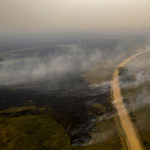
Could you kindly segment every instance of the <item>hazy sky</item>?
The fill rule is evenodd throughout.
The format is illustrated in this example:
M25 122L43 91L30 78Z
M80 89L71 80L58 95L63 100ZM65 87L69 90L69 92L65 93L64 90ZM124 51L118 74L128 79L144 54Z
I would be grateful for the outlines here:
M0 0L0 30L44 30L67 29L74 29L78 28L85 29L93 28L108 27L141 27L145 26L150 27L150 0Z

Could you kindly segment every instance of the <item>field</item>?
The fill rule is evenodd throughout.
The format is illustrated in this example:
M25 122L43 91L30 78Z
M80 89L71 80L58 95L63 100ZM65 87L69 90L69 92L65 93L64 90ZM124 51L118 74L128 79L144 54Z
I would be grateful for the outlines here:
M143 46L141 41L134 41L133 44L127 42L125 48L118 52L122 47L118 46L118 39L108 37L104 39L93 39L82 36L79 39L74 37L63 40L51 40L23 41L15 42L17 41L2 42L1 46L0 75L0 132L1 136L0 141L0 148L3 150L8 149L12 150L21 149L40 149L68 150L72 149L89 150L107 150L118 150L122 148L120 137L114 117L116 112L112 104L111 89L111 78L116 66L123 60L134 53L136 48L140 49ZM96 47L100 47L98 51Z
M149 124L150 120L149 117L150 113L149 92L150 88L149 75L149 62L150 54L148 51L148 53L138 56L126 64L126 66L125 66L129 71L132 77L132 81L128 82L125 82L121 83L121 90L123 97L125 101L125 104L129 112L131 119L133 122L139 134L139 136L142 142L146 149L149 149L150 147L150 136ZM128 100L129 104L126 103Z

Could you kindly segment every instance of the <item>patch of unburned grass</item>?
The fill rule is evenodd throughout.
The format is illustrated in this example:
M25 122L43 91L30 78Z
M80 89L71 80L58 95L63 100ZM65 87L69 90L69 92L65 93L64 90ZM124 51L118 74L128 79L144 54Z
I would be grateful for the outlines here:
M47 108L39 108L39 111L43 111Z
M112 74L111 70L108 70L102 67L104 66L101 64L98 65L93 67L92 67L90 71L89 72L84 74L84 75L81 76L86 78L84 79L92 84L101 83L102 83L102 82L111 78L111 72Z
M31 110L29 109L33 110L38 108L32 105L30 106L17 107L13 107L3 110L4 111L0 111L0 113L15 113L19 111L27 110Z
M128 99L129 99L130 102L136 102L137 96L140 92L141 93L142 90L145 85L144 84L140 84L142 85L138 85L137 87L134 86L122 89L121 88L121 92L122 96Z
M93 107L95 107L99 109L99 113L104 113L106 111L106 107L99 103L95 103L97 104L93 104Z
M3 133L0 139L0 146L1 150L5 149L16 150L22 149L23 150L31 149L32 150L43 150L58 149L62 150L73 149L70 145L70 140L69 136L65 133L63 128L50 118L43 116L38 116L32 115L34 116L27 115L29 116L22 116L14 118L1 118L1 122L3 119L3 122L7 120L9 120L8 124L1 124L0 127L0 133L4 132Z
M150 105L146 105L134 111L134 115L135 114L137 119L136 124L136 126L140 135L141 139L143 143L147 149L150 149L150 127L149 129L150 125L150 117L149 119L150 113Z
M97 150L98 150L98 145L102 150L107 149L113 150L118 149L118 150L121 149L121 143L120 139L115 123L114 118L110 118L112 119L109 119L105 121L98 121L96 125L96 130L98 130L98 132L95 132L91 133L92 138L93 138L89 143L90 145L88 147L94 150L94 147Z

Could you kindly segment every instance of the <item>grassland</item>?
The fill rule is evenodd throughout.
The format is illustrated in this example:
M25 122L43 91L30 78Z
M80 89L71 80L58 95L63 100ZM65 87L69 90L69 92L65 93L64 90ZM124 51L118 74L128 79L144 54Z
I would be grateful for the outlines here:
M65 133L63 128L54 121L48 117L44 116L26 115L28 116L23 116L11 118L8 118L0 117L0 135L1 133L0 144L1 150L5 149L12 150L18 150L20 149L25 150L29 149L34 150L45 150L60 149L64 150L71 149L70 143L70 139L66 133Z
M145 53L147 54L143 54L132 60L125 66L128 68L135 80L131 84L127 84L124 88L121 89L121 92L124 98L127 99L128 99L129 103L129 108L128 108L131 119L133 122L139 134L141 140L146 149L150 149L150 117L149 119L150 113L150 98L149 100L150 94L149 95L150 88L150 84L149 80L145 79L145 75L146 76L148 77L149 71L148 73L149 67L149 63L150 53ZM138 79L136 75L141 74L141 78Z
M2 111L0 111L0 113L14 113L25 110L33 110L38 108L32 105L29 106L19 107L13 107L6 109ZM39 110L42 111L42 108Z
M99 110L98 114L99 113L104 113L106 111L106 107L99 103L95 103L97 104L93 104L93 107L100 109Z
M91 84L102 83L104 81L111 79L111 75L113 68L113 66L111 70L109 70L105 68L100 68L105 65L105 62L99 62L101 63L97 65L92 68L91 69L87 74L86 72L83 76L82 74L82 77L85 77L86 81L90 82Z
M145 149L150 149L150 117L149 119L150 113L150 104L147 100L147 102L141 102L145 100L143 99L147 99L147 95L144 95L143 92L144 88L149 91L150 89L150 85L149 83L145 83L136 87L134 87L127 89L123 89L122 92L123 97L129 100L129 108L130 114L129 112L132 121L134 124L144 145L147 148Z

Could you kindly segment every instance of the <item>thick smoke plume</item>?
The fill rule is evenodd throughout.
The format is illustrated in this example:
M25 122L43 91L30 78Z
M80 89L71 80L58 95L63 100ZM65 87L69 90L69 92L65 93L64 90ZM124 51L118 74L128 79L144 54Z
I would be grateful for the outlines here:
M89 49L85 47L81 47L74 45L70 46L66 46L61 50L62 52L51 54L50 54L46 57L33 57L24 59L16 60L5 60L0 63L1 67L0 72L0 84L13 83L20 83L29 81L42 80L47 78L50 80L59 80L64 76L66 76L73 73L74 75L79 73L88 71L92 66L98 63L101 58L102 54L101 50L99 49L94 49L90 51Z

